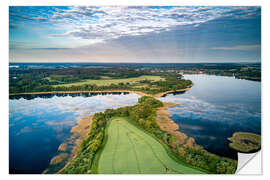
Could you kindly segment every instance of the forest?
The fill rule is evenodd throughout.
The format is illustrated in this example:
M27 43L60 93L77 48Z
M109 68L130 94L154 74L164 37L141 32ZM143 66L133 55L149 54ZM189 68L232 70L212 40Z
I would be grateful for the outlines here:
M150 94L154 94L171 90L183 89L191 85L193 83L189 80L182 79L180 74L174 73L164 73L160 76L149 76L154 74L143 72L138 72L133 70L119 71L97 71L99 72L93 71L92 73L93 68L89 69L77 69L65 70L58 72L58 70L52 72L45 70L40 69L38 70L31 70L14 72L13 76L15 77L9 79L9 89L10 93L17 93L40 92L63 91L95 91L118 90L134 90L144 92ZM85 79L90 80L98 80L100 85L88 83L84 81ZM135 84L128 81L135 77L139 79ZM80 82L79 85L69 85L69 83L73 83L75 82ZM105 81L110 81L113 83L106 84L101 83ZM152 80L151 77L155 77L156 80ZM61 74L56 74L61 72Z
M257 81L261 81L261 64L259 63L250 64L224 63L167 63L160 64L134 63L76 63L47 63L32 64L22 63L10 63L9 74L9 93L16 93L42 92L57 91L90 91L123 90L135 90L144 92L150 94L154 94L165 91L185 88L191 85L192 82L182 78L182 74L198 74L196 73L211 74L225 76L233 76L237 78ZM125 82L130 78L138 78L142 76L159 76L160 78L166 80L154 81L143 79L135 85ZM84 82L93 80L100 81L116 80L117 78L119 83L113 83L109 85L104 85L88 84ZM82 85L71 85L73 83L78 83ZM121 82L121 78L126 81Z

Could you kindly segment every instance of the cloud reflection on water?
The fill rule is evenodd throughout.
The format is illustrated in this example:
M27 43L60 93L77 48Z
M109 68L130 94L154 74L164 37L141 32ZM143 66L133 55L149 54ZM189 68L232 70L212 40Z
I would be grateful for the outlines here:
M28 100L22 98L18 99L9 100L9 125L10 165L10 171L23 173L28 172L32 173L36 172L40 173L49 166L49 161L57 151L58 146L70 136L70 130L72 126L76 125L78 119L85 115L89 115L103 111L109 108L118 108L118 107L134 105L140 96L136 94L125 94L120 95L99 95L87 97L78 96L74 97L69 96L61 97L54 96L51 98L36 98ZM29 154L26 159L25 154Z
M249 81L236 79L232 77L228 77L204 75L185 75L185 78L192 80L195 85L188 91L183 94L176 95L170 94L159 99L163 101L179 103L179 105L168 109L168 112L173 115L172 119L180 126L180 130L190 136L195 138L196 142L206 148L211 152L230 157L235 157L234 152L229 149L227 138L231 136L234 132L239 131L251 132L261 134L261 93L260 95L261 86L260 82Z

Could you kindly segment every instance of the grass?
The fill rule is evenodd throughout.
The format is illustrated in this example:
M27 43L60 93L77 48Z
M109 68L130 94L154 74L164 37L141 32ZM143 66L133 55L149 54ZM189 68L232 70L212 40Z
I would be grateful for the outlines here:
M139 81L146 80L157 81L161 80L165 80L165 79L159 76L151 76L143 75L145 76L141 76L133 78L115 79L108 79L106 78L98 80L87 80L79 82L71 83L66 84L54 85L54 87L63 86L67 87L74 86L79 86L87 84L94 84L98 86L107 86L112 84L125 83L131 83L129 84L139 83Z
M110 119L107 123L105 131L104 139L103 140L101 146L98 151L97 151L93 160L91 168L92 172L92 174L97 174L98 172L98 163L101 155L103 151L106 144L107 144L108 138L108 126L110 126L111 121Z
M108 129L108 137L107 142L99 158L97 168L98 173L103 174L164 174L168 173L173 174L200 174L204 172L194 168L187 166L176 161L170 157L167 153L166 149L155 139L133 125L128 122L125 118L115 118L110 122ZM166 166L169 168L168 172L166 172Z
M261 136L256 134L244 132L235 132L232 137L227 139L231 141L232 142L228 145L232 148L238 151L243 152L250 152L255 151L261 148Z

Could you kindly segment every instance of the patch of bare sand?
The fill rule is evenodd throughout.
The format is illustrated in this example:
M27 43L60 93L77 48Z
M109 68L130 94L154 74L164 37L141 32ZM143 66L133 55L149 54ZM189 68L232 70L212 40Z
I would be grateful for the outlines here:
M157 124L159 125L161 129L167 132L175 137L175 141L174 141L172 146L175 147L176 147L179 145L183 145L187 147L193 148L196 149L201 147L194 142L196 141L192 138L187 136L186 134L179 131L179 127L171 118L170 120L171 115L167 112L165 111L169 108L178 105L177 103L167 102L163 102L163 104L164 106L157 109L157 113L156 120Z
M71 133L74 135L71 138L73 139L74 145L74 147L72 149L72 158L76 155L79 150L81 144L89 132L91 124L92 124L92 117L94 116L83 116L78 122L76 126L75 126L71 129ZM79 136L79 138L75 138L76 136ZM74 141L74 137L75 139L75 143Z
M164 92L158 93L154 95L153 96L153 97L158 98L170 93L177 92L181 92L188 91L193 85L193 84L187 87L187 88L175 90L172 90Z
M60 163L64 161L68 156L68 154L66 153L60 153L60 154L52 158L50 162L50 165L55 165Z
M77 125L72 128L71 131L72 134L77 135L84 138L88 133L90 129L90 126L92 122L92 116L83 116L77 123Z
M80 146L83 141L88 134L92 123L92 117L94 116L84 116L76 123L78 124L71 129L71 133L73 134L69 139L67 143L73 146L72 149L71 154L68 161L65 165L58 173L61 173L62 169L64 169L69 163L76 155L80 148Z
M67 143L63 143L58 147L58 151L67 151L68 145Z

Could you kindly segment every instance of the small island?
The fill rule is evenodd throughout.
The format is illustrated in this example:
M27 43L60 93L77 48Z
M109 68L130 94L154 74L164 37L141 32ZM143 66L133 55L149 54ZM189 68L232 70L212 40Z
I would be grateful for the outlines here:
M243 132L235 132L232 137L228 138L229 142L230 140L231 142L229 145L231 148L237 151L247 153L256 151L260 149L261 147L261 136L253 133Z

